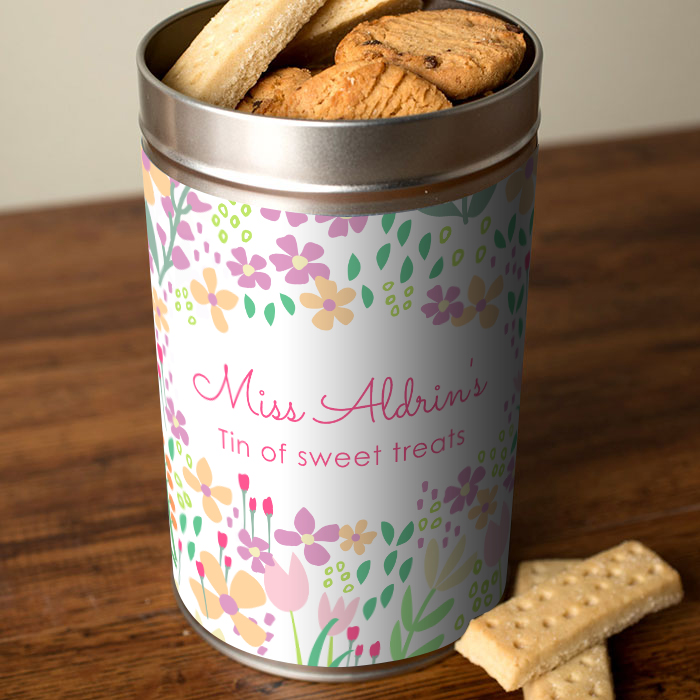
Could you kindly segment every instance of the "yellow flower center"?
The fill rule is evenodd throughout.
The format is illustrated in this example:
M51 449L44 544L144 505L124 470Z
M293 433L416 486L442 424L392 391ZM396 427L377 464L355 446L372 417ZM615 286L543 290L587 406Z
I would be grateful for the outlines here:
M177 428L179 427L179 423L176 417L174 415L173 417L173 425L176 429Z
M249 264L246 264L242 266L243 274L247 276L248 277L252 276L255 272L255 268L253 268L253 266Z
M449 301L445 300L443 300L438 304L438 308L440 312L443 312L447 310L449 306Z
M461 488L460 493L461 496L465 497L469 494L471 487L470 483L467 483Z
M260 549L257 547L253 547L249 548L249 551L253 557L259 557L260 555Z
M308 260L302 256L298 255L293 257L292 262L293 267L297 270L301 270L308 264Z
M314 538L312 534L305 534L301 536L302 543L306 545L310 545L314 543Z

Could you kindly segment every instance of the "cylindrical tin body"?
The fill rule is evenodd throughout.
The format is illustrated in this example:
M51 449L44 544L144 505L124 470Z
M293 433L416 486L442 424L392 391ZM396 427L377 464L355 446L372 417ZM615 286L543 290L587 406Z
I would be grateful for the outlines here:
M462 635L470 619L498 603L506 579L533 218L541 47L535 35L518 20L479 2L428 2L428 8L455 6L488 11L523 27L529 48L516 82L494 95L438 113L398 119L356 122L308 122L255 116L209 106L170 90L158 80L222 3L206 3L164 21L145 38L139 50L143 168L174 580L179 605L200 634L229 656L267 672L312 680L350 680L405 671L440 657Z

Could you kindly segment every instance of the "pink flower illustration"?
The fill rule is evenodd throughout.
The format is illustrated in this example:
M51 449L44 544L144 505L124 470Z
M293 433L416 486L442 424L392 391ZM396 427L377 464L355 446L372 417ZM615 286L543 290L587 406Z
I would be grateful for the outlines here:
M324 592L319 602L318 615L319 624L321 629L325 628L330 621L335 618L338 620L331 628L329 632L329 636L333 637L345 631L352 621L359 604L360 598L358 597L352 600L346 608L342 595L338 600L332 610L330 604L327 594Z
M380 642L378 641L376 642L370 646L370 650L369 652L372 659L372 661L373 665L380 652Z
M484 551L484 561L489 566L495 566L499 561L507 545L510 531L510 526L511 522L510 513L506 503L503 503L500 523L496 524L493 520L489 523L485 538Z
M485 471L484 467L479 467L472 472L471 467L468 466L459 473L458 478L459 486L448 486L445 492L444 501L445 503L453 501L450 511L451 515L463 509L465 504L470 506L475 499L478 489L477 485L485 475Z
M309 563L316 566L320 566L328 562L330 554L319 542L336 542L339 538L339 528L337 524L327 525L314 532L315 528L315 520L311 514L306 508L302 508L295 517L294 524L296 532L279 529L275 531L275 540L285 546L297 546L304 543L304 556Z
M294 236L289 235L276 240L277 244L286 254L270 254L270 260L275 266L278 272L288 270L284 280L291 284L306 284L309 280L313 280L319 276L329 280L331 270L324 264L313 262L322 257L324 250L319 244L308 242L299 254L298 245Z
M175 411L173 400L171 398L167 398L166 403L166 416L171 425L171 431L174 437L182 442L185 446L189 445L189 437L187 432L183 426L186 424L185 418L181 411Z
M278 562L266 568L264 574L264 580L265 590L270 601L279 609L286 612L292 612L300 610L307 602L309 594L309 581L303 565L296 554L292 554L288 573L284 570Z
M308 216L305 214L289 212L285 212L285 215L289 223L293 227L297 227L304 223L308 220ZM270 221L279 221L281 214L280 210L261 208L260 212L263 217L264 218Z
M505 479L503 485L509 492L513 492L514 486L514 477L515 459L514 455L510 460L510 461L507 467L507 474Z
M268 543L260 538L251 536L246 530L242 529L239 533L239 539L243 546L237 547L238 554L245 560L252 559L251 567L253 571L264 574L267 566L273 567L275 563L272 555L267 551Z
M328 232L329 237L333 238L338 237L347 237L350 228L357 233L363 231L368 221L368 216L352 217L316 216L315 219L317 223L324 223L333 221L329 227Z
M457 302L456 300L460 293L460 289L456 287L450 287L443 299L443 291L441 285L437 285L427 292L427 296L433 301L422 306L421 310L426 316L426 318L433 318L433 325L441 325L450 320L450 317L458 317L462 314L464 306L462 302Z
M254 288L256 284L266 291L271 287L271 280L269 275L260 271L268 265L264 258L256 254L252 256L249 263L246 251L242 246L231 250L231 252L237 262L228 262L226 265L233 276L237 276L239 286L250 289Z
M347 637L349 641L354 641L358 639L360 629L358 625L354 627L348 627L347 630Z

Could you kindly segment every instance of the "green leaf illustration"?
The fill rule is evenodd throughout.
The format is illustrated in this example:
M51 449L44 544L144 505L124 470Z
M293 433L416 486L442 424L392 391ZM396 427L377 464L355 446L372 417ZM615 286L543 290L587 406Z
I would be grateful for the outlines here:
M467 223L469 218L479 216L485 209L489 203L496 189L495 185L487 189L474 195L470 198L468 211L463 203L463 220L465 224Z
M524 327L522 317L518 322L518 327L519 337L521 338L523 333L523 329Z
M401 224L398 230L397 235L398 240L401 246L404 246L409 237L411 230L412 225L412 221L408 220Z
M370 570L371 562L370 560L367 560L358 567L356 575L359 583L363 584L367 577Z
M363 614L366 620L370 619L376 607L377 602L377 598L373 597L366 602L363 607Z
M346 659L351 653L352 650L348 650L335 659L334 659L330 665L330 667L338 667L342 661Z
M508 236L509 242L512 241L514 235L516 223L516 215L514 214L510 220L509 222L508 231Z
M411 520L403 530L400 535L397 541L396 545L399 546L409 541L414 533L414 524Z
M521 228L519 231L519 243L521 246L525 246L527 244L527 240L526 235L524 229Z
M389 242L379 249L376 257L377 263L381 271L385 267L388 261L390 253L391 245Z
M286 310L290 315L294 315L295 311L295 303L291 298L284 294L280 294L280 298L283 305Z
M202 526L202 520L201 516L196 516L193 520L193 526L195 534L196 537L200 534Z
M359 274L361 269L361 265L359 260L354 253L352 254L349 260L348 267L348 279L351 281L355 279Z
M426 630L436 625L445 618L454 605L454 597L443 603L436 609L421 619L414 623L414 630L417 632Z
M189 560L192 561L195 555L195 544L192 542L188 542L187 548Z
M514 452L517 444L518 432L517 434L517 430L513 438L513 440L511 446L511 451L510 449L511 454Z
M265 318L270 326L272 326L275 318L275 307L274 303L271 303L266 306L264 310L264 314Z
M392 631L390 639L390 651L393 660L399 660L403 658L403 651L401 635L401 628L400 621L397 620Z
M419 210L429 216L438 217L457 216L461 216L462 214L457 206L452 202L446 202L448 203L441 204L426 208L421 209Z
M392 213L382 216L382 227L385 233L388 234L392 227L396 218L396 214Z
M244 297L244 304L245 310L249 318L252 318L255 313L255 305L251 298L246 294Z
M522 285L521 288L516 306L516 311L520 311L519 310L522 304L524 297L524 285Z
M403 597L401 605L401 618L404 628L409 632L413 630L413 611L411 587L409 584Z
M406 283L410 279L413 273L413 264L410 257L407 256L402 266L400 273L400 283Z
M494 236L494 242L497 248L502 249L506 248L506 243L502 233L498 230L496 230Z
M330 630L338 620L337 618L332 618L319 634L312 648L308 662L308 666L318 666L318 664L323 646L326 638Z
M444 638L444 634L439 635L429 642L425 644L415 651L410 654L408 658L414 657L429 653L435 651L441 647Z
M412 566L413 559L412 557L404 561L399 570L399 575L403 583L405 583L410 573Z
M175 458L174 457L175 447L173 438L171 437L168 441L168 451L170 455L171 460Z
M182 513L179 518L180 526L182 533L184 534L186 530L187 524L187 519L186 514Z
M514 314L515 306L515 296L513 292L509 292L508 295L508 305L512 315L513 312Z
M421 239L419 243L419 252L423 260L427 259L431 246L431 233L427 233Z
M374 295L372 291L367 287L363 285L361 292L362 294L362 299L364 304L366 308L369 308L372 304L374 300Z
M381 528L382 534L387 545L391 545L393 540L394 534L394 528L390 523L386 522L381 522Z
M384 569L386 574L389 575L392 571L396 563L398 552L397 550L394 550L385 558L384 563Z
M394 586L395 585L391 584L385 588L382 592L380 596L380 600L383 607L386 608L390 601L393 595L394 590Z
M148 246L150 251L157 271L159 271L159 267L157 251L157 245L151 217L148 205L146 202L145 206L147 229Z
M440 257L433 267L429 275L429 279L433 279L440 275L443 270L444 262L442 257Z

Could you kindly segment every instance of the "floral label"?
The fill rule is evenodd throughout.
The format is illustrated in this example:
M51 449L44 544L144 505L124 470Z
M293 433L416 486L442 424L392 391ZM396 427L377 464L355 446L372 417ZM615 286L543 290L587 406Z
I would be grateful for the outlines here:
M308 666L351 667L413 658L450 645L462 635L471 619L497 604L503 592L508 556L534 200L536 157L500 183L474 195L421 210L348 218L290 213L217 198L172 180L142 156L174 580L184 605L204 628L234 648L283 662Z

